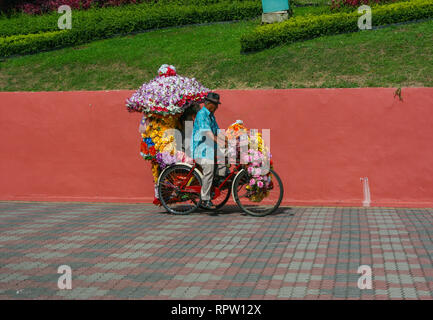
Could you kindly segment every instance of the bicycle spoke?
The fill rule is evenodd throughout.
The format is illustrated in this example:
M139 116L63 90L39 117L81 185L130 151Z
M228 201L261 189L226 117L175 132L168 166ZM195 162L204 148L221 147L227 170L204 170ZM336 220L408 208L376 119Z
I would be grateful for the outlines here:
M263 194L261 190L248 190L250 178L245 170L236 182L236 189L235 200L242 210L249 214L257 216L262 216L271 213L277 209L281 202L283 194L283 187L281 181L277 175L271 169L272 188L267 189L267 194Z
M190 168L183 166L173 166L166 171L161 178L160 185L160 198L162 204L169 212L177 214L186 214L193 211L199 205L200 199L200 195L188 192L182 192L181 186L187 182L186 179L188 179L188 186L201 185L201 181L197 177L195 172L191 177L190 174Z

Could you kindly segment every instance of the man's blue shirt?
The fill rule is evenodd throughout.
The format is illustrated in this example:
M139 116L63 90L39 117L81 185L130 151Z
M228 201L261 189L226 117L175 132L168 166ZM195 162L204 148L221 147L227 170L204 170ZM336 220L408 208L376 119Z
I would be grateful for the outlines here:
M213 114L204 106L197 114L194 122L192 134L192 155L193 159L202 158L214 160L214 152L215 142L208 137L205 132L210 131L216 136L218 133L219 128L215 118Z

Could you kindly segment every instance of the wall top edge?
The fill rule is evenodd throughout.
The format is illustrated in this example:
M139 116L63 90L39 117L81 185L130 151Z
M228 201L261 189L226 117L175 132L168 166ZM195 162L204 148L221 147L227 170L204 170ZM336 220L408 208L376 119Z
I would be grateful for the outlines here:
M361 88L300 88L278 89L262 89L258 88L234 89L221 89L217 88L211 89L212 91L243 92L252 92L250 91L262 92L269 91L267 92L302 91L356 91L363 90L367 91L386 90L395 90L399 87L363 87ZM99 93L134 92L138 89L116 89L112 90L82 90L60 91L0 91L0 94L38 94L42 93L46 94L63 93ZM401 87L401 90L421 90L432 91L433 87Z

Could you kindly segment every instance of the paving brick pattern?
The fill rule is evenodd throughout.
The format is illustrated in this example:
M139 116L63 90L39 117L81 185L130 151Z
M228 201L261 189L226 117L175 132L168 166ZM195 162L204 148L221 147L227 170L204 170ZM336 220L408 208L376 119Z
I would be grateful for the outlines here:
M275 215L259 218L242 215L236 207L229 206L214 216L202 211L188 216L176 216L167 214L157 207L139 204L117 204L0 202L0 299L7 299L425 299L433 299L433 209L347 208L303 207L282 208ZM72 290L60 290L57 285L58 278L57 267L68 264L72 270ZM373 275L373 288L361 290L357 285L360 276L357 272L359 265L370 265Z

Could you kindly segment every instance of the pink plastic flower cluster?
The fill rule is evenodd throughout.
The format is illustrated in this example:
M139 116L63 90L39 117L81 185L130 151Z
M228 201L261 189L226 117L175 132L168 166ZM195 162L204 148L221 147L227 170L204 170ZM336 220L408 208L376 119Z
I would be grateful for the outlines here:
M252 188L256 187L260 189L268 189L271 179L268 170L265 171L263 168L264 165L267 160L265 156L262 152L253 149L249 149L247 154L245 155L243 160L247 163L247 170L249 174L252 178L250 179L249 184Z
M184 152L180 151L176 151L173 155L171 153L167 152L161 152L156 154L156 160L158 163L161 169L163 169L174 164L179 162L184 163L191 164L193 163L193 159L187 156Z

